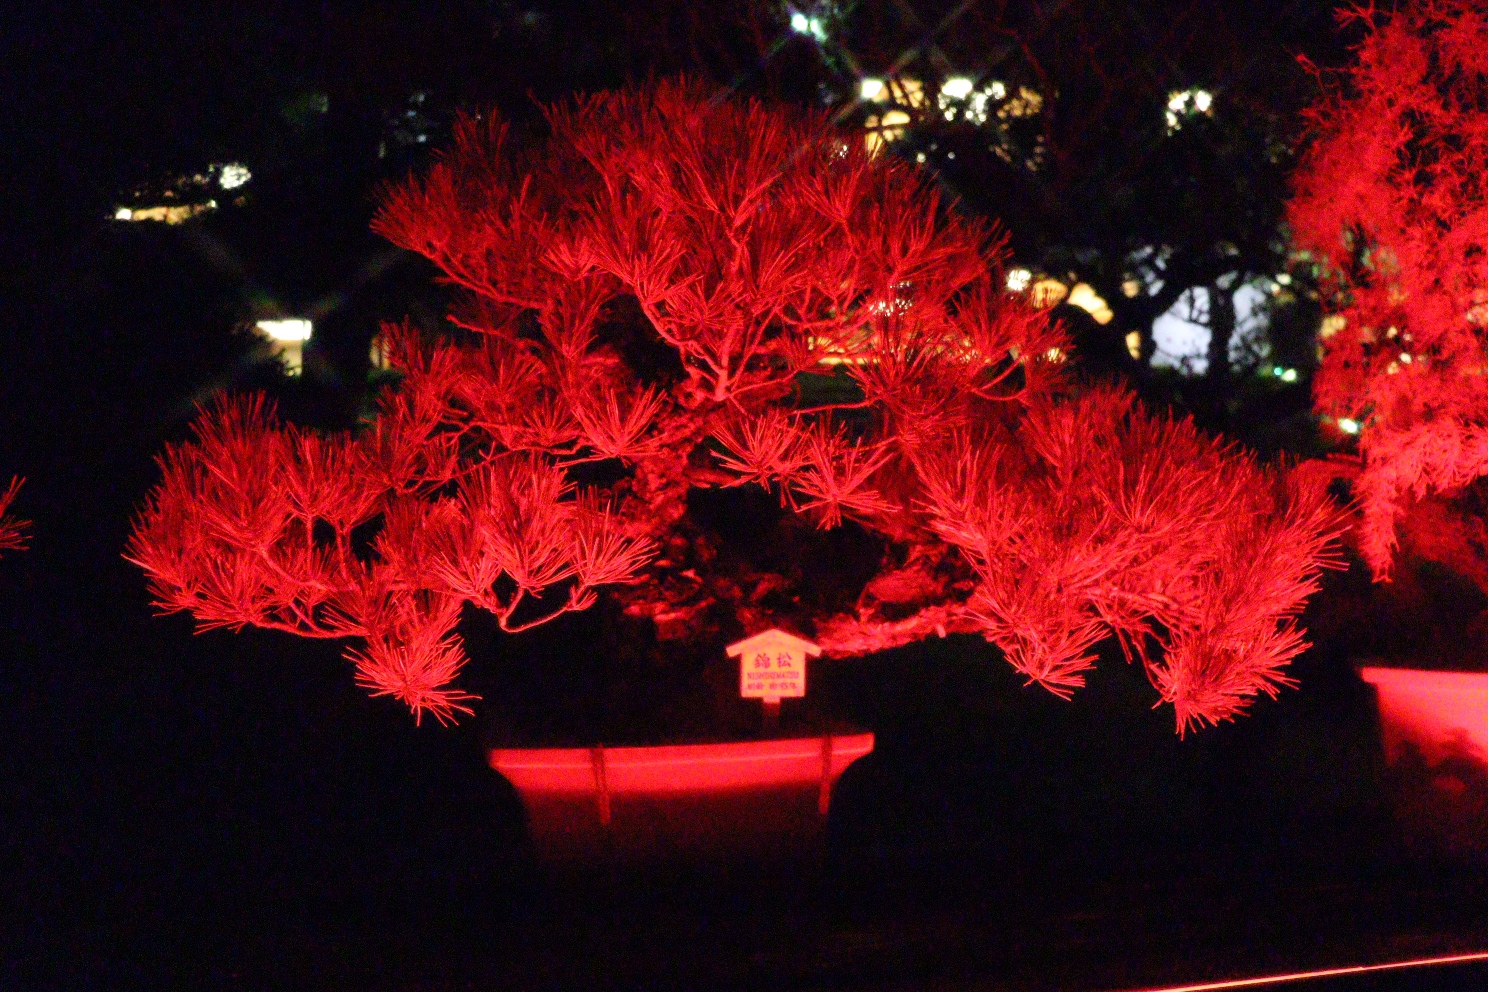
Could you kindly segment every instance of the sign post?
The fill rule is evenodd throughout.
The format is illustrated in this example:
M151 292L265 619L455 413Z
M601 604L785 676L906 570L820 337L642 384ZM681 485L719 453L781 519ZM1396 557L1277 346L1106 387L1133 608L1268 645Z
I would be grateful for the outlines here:
M781 699L804 697L806 689L806 659L821 655L821 650L817 645L778 629L771 629L727 646L727 656L740 658L740 690L742 698L761 698L764 709L764 729L767 735L777 732Z

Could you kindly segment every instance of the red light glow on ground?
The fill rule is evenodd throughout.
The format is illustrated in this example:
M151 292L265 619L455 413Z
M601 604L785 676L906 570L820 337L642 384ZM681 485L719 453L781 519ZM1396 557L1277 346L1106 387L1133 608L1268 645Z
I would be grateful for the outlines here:
M1221 990L1257 987L1306 980L1418 967L1488 961L1488 952L1475 952L1465 954L1413 959L1379 964L1351 966L1257 977L1172 986L1154 987L1133 992L1217 992Z
M521 798L537 853L543 861L593 864L614 857L669 861L679 854L712 863L741 852L765 863L797 856L820 841L835 782L852 762L874 750L873 734L643 747L491 750L490 766L509 780Z
M666 793L745 789L817 782L822 777L823 753L821 738L691 745L603 748L603 764L607 787L613 793ZM506 776L520 792L528 790L547 792L589 792L595 789L594 757L592 748L491 750L489 758L492 767ZM828 759L830 779L834 779L853 761L873 750L873 734L832 737Z

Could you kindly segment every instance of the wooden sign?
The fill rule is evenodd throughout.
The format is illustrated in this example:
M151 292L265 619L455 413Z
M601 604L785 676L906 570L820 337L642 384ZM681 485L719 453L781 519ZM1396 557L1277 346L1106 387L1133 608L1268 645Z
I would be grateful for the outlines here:
M772 629L727 646L727 656L740 658L740 690L742 698L762 698L767 704L778 703L780 699L804 697L806 689L806 659L821 655L821 649L815 644L780 630Z

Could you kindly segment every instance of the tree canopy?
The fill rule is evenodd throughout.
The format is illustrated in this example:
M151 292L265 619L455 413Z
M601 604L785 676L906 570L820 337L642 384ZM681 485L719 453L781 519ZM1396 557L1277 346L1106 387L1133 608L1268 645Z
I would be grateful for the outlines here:
M1410 507L1429 496L1456 497L1488 473L1488 384L1483 357L1488 340L1488 208L1482 181L1488 166L1488 67L1482 48L1488 17L1478 3L1431 0L1390 11L1355 11L1343 16L1365 30L1350 68L1323 76L1327 93L1309 114L1316 137L1301 159L1288 215L1299 243L1324 263L1332 318L1322 338L1323 360L1315 385L1317 409L1347 431L1357 432L1363 466L1354 488L1363 510L1359 543L1377 578L1388 578L1398 547L1397 525ZM1483 584L1488 580L1481 550L1482 516L1470 510L1436 522L1441 546L1457 545L1453 563Z
M24 549L26 542L25 536L28 526L27 522L16 517L8 512L19 493L22 483L21 479L14 477L6 490L0 493L0 551Z
M547 140L519 145L491 118L462 118L447 152L424 174L389 189L374 227L394 243L426 255L462 294L450 316L460 333L433 339L405 326L383 330L400 379L363 432L325 436L279 423L262 397L229 401L203 413L195 439L162 456L163 479L139 517L128 555L145 569L162 608L192 612L205 626L266 626L308 636L360 639L348 652L366 686L447 719L470 699L452 684L465 656L455 629L464 603L489 611L511 633L592 604L601 586L682 642L708 622L794 625L835 655L861 654L948 632L980 633L1031 681L1064 695L1083 683L1098 641L1113 633L1175 710L1179 730L1235 716L1259 692L1274 693L1305 641L1295 619L1327 561L1337 522L1322 491L1202 434L1188 421L1147 414L1127 391L1079 381L1061 327L1005 287L1003 243L993 230L952 211L923 172L850 141L821 115L718 94L695 84L667 83L549 105ZM697 493L757 486L815 530L855 529L875 548L873 572L836 601L818 595L799 575L746 573L724 561L696 506Z

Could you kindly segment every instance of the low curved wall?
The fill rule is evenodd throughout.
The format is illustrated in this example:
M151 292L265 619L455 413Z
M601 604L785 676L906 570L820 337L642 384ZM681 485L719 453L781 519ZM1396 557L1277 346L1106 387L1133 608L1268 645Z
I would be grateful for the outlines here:
M850 763L874 750L873 734L707 744L563 749L494 749L489 752L490 766L510 781L522 799L537 857L557 863L613 858L625 860L670 860L695 856L708 860L739 857L765 862L791 860L820 844L833 785Z
M1451 855L1488 855L1488 673L1449 672L1365 667L1360 669L1361 677L1376 688L1382 739L1397 806L1408 840Z

